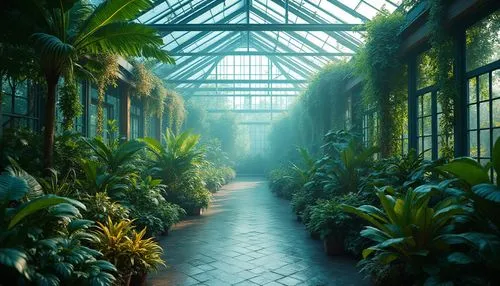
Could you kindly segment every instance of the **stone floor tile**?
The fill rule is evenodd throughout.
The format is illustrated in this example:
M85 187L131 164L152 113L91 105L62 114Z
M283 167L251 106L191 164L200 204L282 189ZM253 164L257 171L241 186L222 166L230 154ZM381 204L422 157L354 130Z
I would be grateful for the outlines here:
M189 218L175 226L168 236L161 239L160 244L165 250L165 258L170 267L149 276L148 285L169 286L178 285L182 286L199 285L216 286L237 285L296 285L319 286L369 285L368 281L364 281L355 266L356 260L343 257L329 257L324 255L321 242L312 239L290 210L289 202L275 197L269 190L265 181L255 178L242 178L224 187L222 191L216 193L209 209L202 216Z

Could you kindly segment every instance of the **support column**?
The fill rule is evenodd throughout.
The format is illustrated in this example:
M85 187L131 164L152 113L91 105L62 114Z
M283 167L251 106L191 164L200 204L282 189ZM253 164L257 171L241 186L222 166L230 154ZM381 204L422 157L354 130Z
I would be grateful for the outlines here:
M466 58L465 47L465 30L462 30L455 39L455 44L456 48L455 55L455 70L454 70L457 88L457 91L454 106L454 119L455 123L454 134L454 153L455 157L465 156L468 155L468 143L467 124L468 120L467 115L467 82L465 78L466 63L465 56Z
M130 112L131 100L130 102L131 93L133 92L131 87L129 86L123 86L122 89L122 94L120 97L120 125L119 129L120 135L120 140L128 140L130 137Z
M417 73L416 58L416 54L412 54L409 58L408 67L408 129L409 149L414 149L420 152L422 150L418 150L418 117L417 113L418 107L418 102L416 94L416 85Z

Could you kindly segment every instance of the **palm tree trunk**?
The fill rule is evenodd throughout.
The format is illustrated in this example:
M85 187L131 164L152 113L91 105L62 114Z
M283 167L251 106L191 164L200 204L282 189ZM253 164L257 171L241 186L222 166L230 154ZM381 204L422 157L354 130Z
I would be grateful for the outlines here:
M57 75L52 77L47 77L47 92L45 112L46 112L45 117L44 148L44 169L52 168L53 164L53 159L54 139L55 135L56 99L56 91L58 79Z

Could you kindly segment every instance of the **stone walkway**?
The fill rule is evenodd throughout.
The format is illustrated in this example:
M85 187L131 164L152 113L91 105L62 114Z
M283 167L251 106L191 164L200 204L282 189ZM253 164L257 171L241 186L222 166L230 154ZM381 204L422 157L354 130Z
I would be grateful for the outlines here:
M269 190L265 181L253 178L242 178L228 185L220 192L216 194L208 211L202 216L183 221L174 228L169 235L160 241L165 250L168 268L150 276L148 285L211 285L216 286L237 285L367 285L355 267L355 260L343 257L328 258L323 252L321 242L311 239L301 224L297 222L289 207L289 202L276 198Z

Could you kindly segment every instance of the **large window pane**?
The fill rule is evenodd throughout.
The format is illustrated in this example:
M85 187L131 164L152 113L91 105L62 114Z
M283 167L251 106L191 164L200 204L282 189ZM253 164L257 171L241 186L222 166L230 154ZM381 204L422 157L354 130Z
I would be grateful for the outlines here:
M470 71L498 60L500 59L500 11L496 11L481 21L477 23L466 31L466 57L467 71Z

